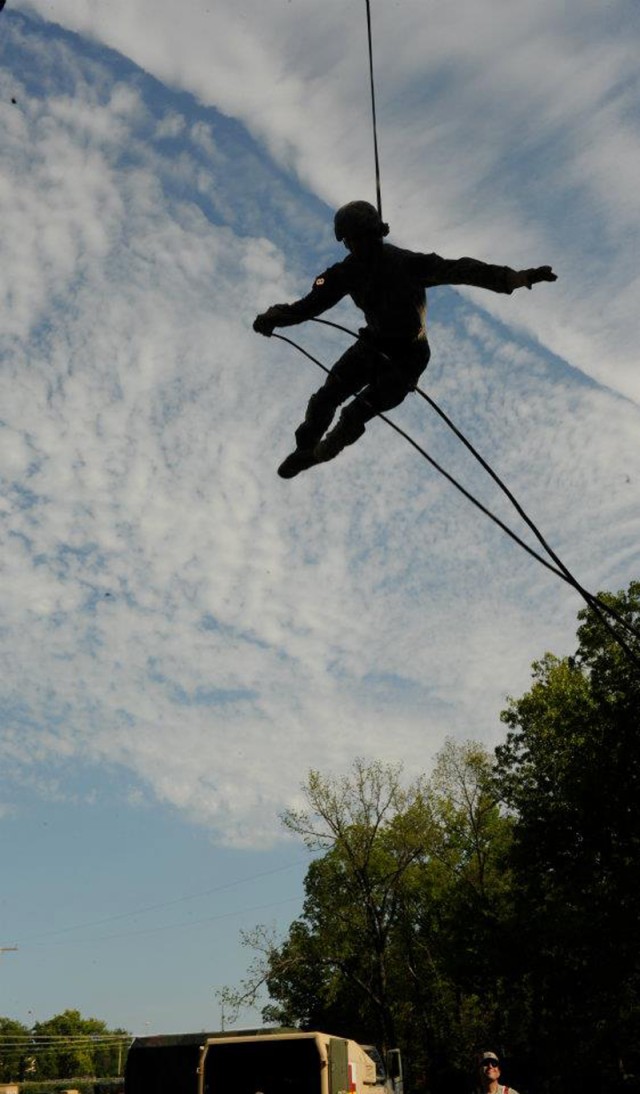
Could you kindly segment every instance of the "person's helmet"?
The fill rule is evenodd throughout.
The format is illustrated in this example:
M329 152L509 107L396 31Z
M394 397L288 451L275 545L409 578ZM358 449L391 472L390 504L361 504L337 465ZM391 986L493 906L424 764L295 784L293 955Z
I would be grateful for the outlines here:
M341 207L335 215L334 224L336 239L340 242L349 237L361 237L365 236L382 238L389 233L389 225L383 222L377 209L367 201L353 201Z

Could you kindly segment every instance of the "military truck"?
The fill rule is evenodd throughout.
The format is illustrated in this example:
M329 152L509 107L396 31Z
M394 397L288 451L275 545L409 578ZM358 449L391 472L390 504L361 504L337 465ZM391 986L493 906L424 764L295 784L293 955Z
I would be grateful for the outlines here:
M131 1045L125 1066L125 1094L402 1094L401 1060L397 1049L388 1053L386 1067L376 1049L371 1046L364 1047L351 1040L323 1033L276 1029L229 1033L221 1032L136 1038Z

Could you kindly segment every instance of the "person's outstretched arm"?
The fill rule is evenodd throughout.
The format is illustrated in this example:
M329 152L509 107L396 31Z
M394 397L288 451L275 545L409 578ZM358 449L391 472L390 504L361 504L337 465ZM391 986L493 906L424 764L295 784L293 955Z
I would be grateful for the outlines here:
M256 332L270 337L275 327L294 325L317 316L335 305L346 293L339 263L317 277L310 293L299 300L289 304L276 304L257 316L252 326Z
M526 287L531 290L532 285L544 281L553 282L558 279L550 266L544 266L522 270L515 270L507 266L498 266L467 257L454 260L447 259L435 254L415 254L416 268L426 287L441 285L465 285L483 288L496 292L510 294L517 288Z

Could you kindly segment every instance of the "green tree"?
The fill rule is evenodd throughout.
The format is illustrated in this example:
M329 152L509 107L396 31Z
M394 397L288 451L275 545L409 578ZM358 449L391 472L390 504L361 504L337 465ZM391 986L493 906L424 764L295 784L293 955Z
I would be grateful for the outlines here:
M306 873L304 910L281 945L262 927L244 937L256 956L240 992L231 994L239 1003L255 998L256 987L266 985L272 1001L263 1017L281 1024L325 1029L382 1045L409 1048L414 1075L444 1073L452 1061L463 1067L477 1038L493 1029L495 1013L502 1014L494 999L496 981L487 942L497 951L496 924L509 904L505 898L508 874L503 865L511 822L500 813L491 774L491 758L479 745L446 743L431 780L420 778L404 787L400 767L356 761L350 775L338 779L312 771L304 788L308 808L287 813L283 821L317 855Z
M347 1019L361 1027L366 1026L383 1047L396 1042L394 994L390 988L392 937L400 913L402 891L409 874L426 850L430 821L422 779L404 787L399 766L356 760L350 775L336 778L311 771L303 789L307 802L307 809L287 812L282 819L289 830L304 840L310 851L321 854L310 865L305 881L305 900L302 918L293 925L283 947L266 944L264 935L247 939L262 951L243 990L255 993L255 986L264 982L278 1005L269 1008L267 1016L306 1025L321 1015Z
M0 1020L0 1083L14 1083L19 1081L23 1078L27 1064L26 1062L30 1054L29 1049L31 1042L30 1030L20 1022L3 1016Z
M37 1023L33 1028L32 1035L36 1053L37 1070L35 1077L39 1079L66 1079L82 1077L102 1077L118 1075L124 1055L123 1049L130 1043L130 1036L122 1029L110 1031L103 1021L93 1018L83 1018L78 1010L68 1010L46 1021Z
M398 992L391 987L397 973L395 935L403 912L404 896L419 863L427 853L433 826L424 780L419 779L404 788L399 766L355 761L352 776L334 779L312 771L304 788L309 808L303 811L289 811L283 819L286 826L305 841L310 850L326 852L309 867L305 883L306 899L304 909L305 924L314 938L316 953L325 953L325 965L365 1002L365 1010L374 1021L379 1041L385 1048L397 1043L394 1002Z
M432 1052L444 1068L446 1062L460 1070L466 1068L478 1043L502 1043L512 1036L513 993L509 984L507 935L513 912L512 874L509 863L512 821L500 807L493 772L493 759L483 746L474 741L459 743L448 739L438 756L428 786L434 825L429 857L423 865L413 913L406 920L412 926L415 946L422 945L425 953L416 963L432 1034L438 1033Z
M579 613L578 648L575 656L560 659L550 654L534 665L534 685L520 700L512 700L502 717L508 728L507 741L497 749L498 777L503 797L515 814L513 865L519 898L516 920L520 947L514 970L530 988L529 1037L546 1061L547 1084L584 1084L595 1091L594 1075L602 1076L602 1090L617 1076L621 1059L627 1066L640 1041L640 925L638 893L640 889L640 725L640 675L590 608ZM626 593L601 595L640 633L640 584L634 582Z

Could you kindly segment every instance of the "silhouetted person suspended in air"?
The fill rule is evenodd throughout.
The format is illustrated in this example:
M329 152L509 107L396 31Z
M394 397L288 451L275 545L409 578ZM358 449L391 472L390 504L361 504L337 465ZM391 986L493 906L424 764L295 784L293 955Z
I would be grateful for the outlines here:
M316 278L310 294L291 304L276 304L255 318L253 329L268 337L276 327L290 326L318 316L348 295L363 312L367 326L360 330L360 339L338 359L322 387L310 397L304 421L295 432L297 447L278 468L279 475L289 479L313 465L331 460L346 446L352 444L364 433L367 420L400 404L417 383L429 360L430 350L426 333L426 289L438 285L469 285L509 294L515 289L558 279L549 266L518 271L468 258L447 261L436 254L422 254L382 242L389 230L373 205L363 201L354 201L337 210L334 223L336 239L344 244L350 254ZM342 411L337 424L327 433L338 407L350 397L358 395Z

